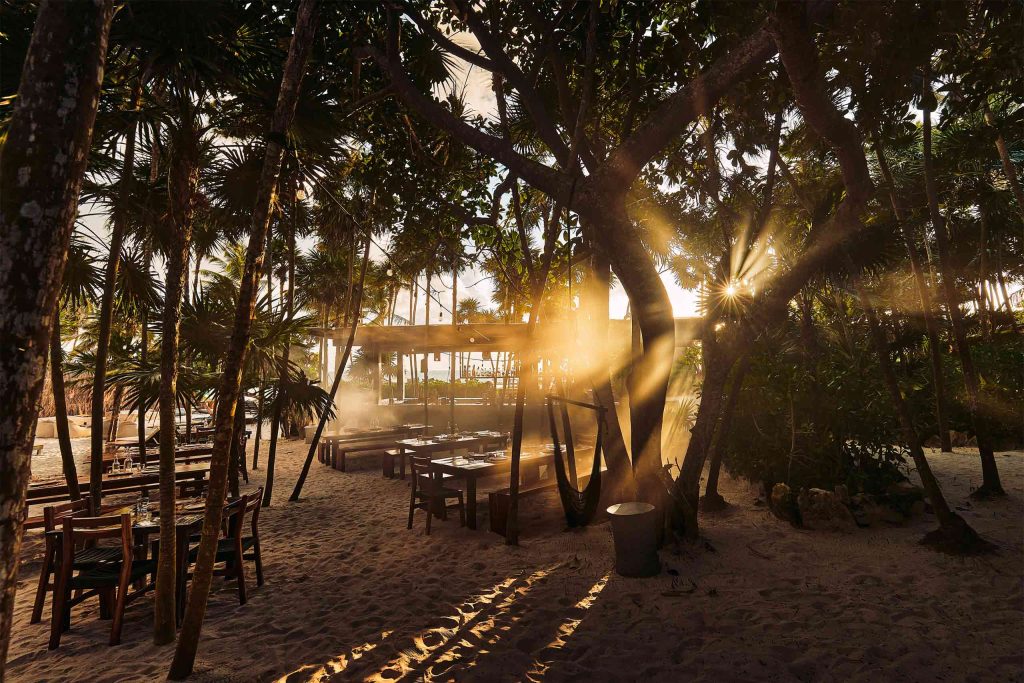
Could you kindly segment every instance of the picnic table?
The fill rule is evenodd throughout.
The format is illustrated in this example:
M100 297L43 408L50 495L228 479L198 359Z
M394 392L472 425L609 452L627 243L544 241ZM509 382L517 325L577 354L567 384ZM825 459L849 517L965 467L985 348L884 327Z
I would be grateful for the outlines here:
M139 472L124 474L104 474L101 481L102 492L106 495L143 491L159 485L159 470L153 466ZM66 481L61 478L29 484L26 501L30 504L40 504L67 500L70 496ZM177 465L174 479L178 483L191 483L196 486L205 480L210 468L210 462L197 462ZM81 477L78 482L83 491L88 489L89 482L87 477Z
M401 439L396 441L396 446L399 450L398 455L400 459L400 475L404 480L405 472L405 459L407 455L433 455L437 453L454 452L458 450L478 450L490 445L503 445L505 440L505 434L495 431L481 431L479 432L467 432L453 435L441 434L431 438L421 438Z
M494 457L495 454L487 454L492 456L486 459L465 457L456 455L432 460L432 470L465 480L466 508L467 526L471 529L477 529L477 505L476 496L478 479L511 473L511 456L503 454L503 457ZM539 453L522 453L520 459L521 475L525 481L539 480L539 467L553 462L553 453Z

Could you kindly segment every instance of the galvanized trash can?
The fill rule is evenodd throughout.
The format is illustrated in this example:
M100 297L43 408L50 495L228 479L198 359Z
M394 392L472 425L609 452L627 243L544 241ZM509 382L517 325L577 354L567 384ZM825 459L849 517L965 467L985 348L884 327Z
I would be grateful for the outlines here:
M659 522L655 507L651 504L639 502L629 502L613 505L607 508L611 521L616 560L616 573L628 577L646 577L658 574L661 568L657 550Z

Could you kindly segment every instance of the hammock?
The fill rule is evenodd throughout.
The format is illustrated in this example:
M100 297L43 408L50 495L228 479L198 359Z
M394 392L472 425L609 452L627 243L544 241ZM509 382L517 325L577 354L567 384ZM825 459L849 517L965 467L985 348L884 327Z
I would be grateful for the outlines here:
M598 507L601 489L601 458L605 419L605 411L603 407L575 401L562 397L549 395L546 400L554 449L554 459L557 483L567 522L570 527L586 526L593 517ZM591 473L585 488L581 491L577 489L578 483L571 426L567 406L569 404L597 412L598 425ZM563 462L555 411L558 404L565 441L567 459Z

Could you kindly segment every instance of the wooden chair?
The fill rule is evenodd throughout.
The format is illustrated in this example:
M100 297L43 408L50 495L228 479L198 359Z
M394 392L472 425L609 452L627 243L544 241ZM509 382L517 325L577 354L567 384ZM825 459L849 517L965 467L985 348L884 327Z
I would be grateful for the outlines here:
M101 619L110 614L113 620L109 644L114 646L120 642L125 605L153 586L152 582L147 583L142 589L129 593L130 584L156 572L156 561L133 559L133 535L130 515L126 513L104 517L65 517L62 522L62 558L54 601L49 649L58 648L62 632L70 628L71 607L94 595L100 598ZM97 545L80 552L79 548L107 539L120 541L113 547L121 557L117 560L97 562L84 567L79 566L79 558L96 551ZM82 591L72 598L72 589Z
M240 604L245 604L247 600L244 560L252 560L255 566L257 586L262 586L264 580L258 526L258 522L264 488L260 488L250 494L244 495L226 504L223 511L224 529L224 537L218 540L215 563L224 565L214 570L214 575L234 578L237 584ZM198 556L198 546L189 551L189 562L194 563ZM250 535L245 535L244 522L247 514L250 515Z
M30 623L40 623L47 593L56 589L57 578L54 574L57 566L59 543L53 532L59 532L64 518L69 516L90 517L96 515L90 496L84 496L78 500L45 507L43 511L44 529L44 557ZM119 561L121 557L120 548L97 547L92 542L89 547L81 549L75 557L75 567L80 569L99 562ZM53 582L49 581L53 575Z
M427 511L426 526L426 535L430 534L431 520L436 512L440 512L442 518L447 518L447 510L451 507L447 501L454 498L458 500L454 506L458 508L460 516L460 524L465 527L465 506L462 490L443 487L443 479L433 470L431 460L428 456L414 456L410 459L411 479L411 494L409 508L407 529L412 529L414 513L417 508Z

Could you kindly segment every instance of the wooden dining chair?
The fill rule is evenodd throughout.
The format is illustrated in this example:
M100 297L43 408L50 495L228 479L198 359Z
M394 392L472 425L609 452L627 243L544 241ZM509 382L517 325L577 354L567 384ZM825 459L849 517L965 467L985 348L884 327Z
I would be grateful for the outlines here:
M130 585L145 577L155 575L156 561L133 559L133 538L131 516L126 514L98 517L65 517L62 521L62 555L55 594L49 648L56 649L59 645L62 632L70 628L72 607L93 596L100 597L101 619L109 614L113 621L109 644L115 645L120 643L125 606L153 586L152 579L137 591L129 592ZM78 559L102 547L97 543L104 540L117 541L110 548L115 549L120 557L113 561L101 561L82 567ZM72 598L72 590L81 591ZM92 545L83 551L78 549Z
M443 518L447 518L447 510L451 507L455 507L459 510L461 526L465 526L465 506L462 490L444 487L442 478L433 469L430 456L412 456L410 460L411 478L411 493L408 516L408 529L412 529L415 509L419 509L427 511L426 526L426 535L430 534L432 518L435 512L440 512ZM449 505L447 501L454 498L458 501L453 505Z
M255 491L231 501L226 504L223 511L223 537L218 540L215 563L223 566L214 569L214 575L234 578L237 584L240 604L244 605L247 600L244 560L252 560L255 566L257 586L262 586L264 580L259 538L258 522L264 488L260 487ZM198 546L190 549L189 558L190 563L194 563L198 556ZM245 516L250 515L249 535L245 534Z
M85 496L78 500L49 506L43 508L44 530L44 556L30 622L40 623L47 593L56 590L57 580L55 574L58 563L57 553L60 546L59 539L54 537L54 532L59 532L64 518L69 516L88 517L96 516L91 497ZM99 562L119 561L121 557L120 547L95 547L95 543L91 543L86 547L80 549L75 558L76 568L82 569Z

